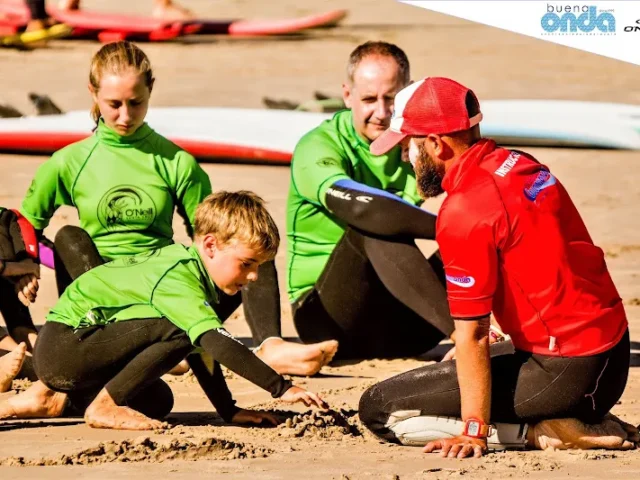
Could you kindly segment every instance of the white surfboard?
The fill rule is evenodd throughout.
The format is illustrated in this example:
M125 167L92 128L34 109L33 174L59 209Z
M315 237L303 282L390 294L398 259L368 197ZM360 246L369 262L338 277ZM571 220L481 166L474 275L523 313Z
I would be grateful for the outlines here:
M242 161L264 161L272 163L288 163L296 143L306 133L331 116L326 114L278 110L223 108L151 108L146 121L156 130L201 159L230 159ZM484 136L494 138L499 144L517 146L578 147L593 148L640 149L640 106L589 102L521 100L487 100L480 104L485 117L480 127ZM50 153L91 134L94 125L87 111L76 111L61 115L0 119L0 151L13 151L39 153Z

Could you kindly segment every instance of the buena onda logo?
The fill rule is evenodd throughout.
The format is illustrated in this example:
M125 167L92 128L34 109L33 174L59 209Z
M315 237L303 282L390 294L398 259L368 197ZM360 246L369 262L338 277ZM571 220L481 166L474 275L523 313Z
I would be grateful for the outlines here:
M549 4L548 2L546 12L541 19L541 25L546 35L611 35L616 33L616 20L612 9L606 10L598 10L596 6L592 5Z

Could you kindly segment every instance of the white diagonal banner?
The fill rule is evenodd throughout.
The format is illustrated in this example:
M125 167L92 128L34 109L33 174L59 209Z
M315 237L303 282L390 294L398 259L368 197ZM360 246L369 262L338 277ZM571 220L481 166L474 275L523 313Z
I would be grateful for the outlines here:
M640 65L640 1L506 1L428 1L400 0L404 3L525 35L635 64Z

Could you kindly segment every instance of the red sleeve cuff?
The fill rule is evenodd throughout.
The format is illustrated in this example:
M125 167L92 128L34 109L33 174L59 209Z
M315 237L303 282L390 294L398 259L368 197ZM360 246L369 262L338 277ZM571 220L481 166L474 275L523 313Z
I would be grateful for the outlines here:
M450 298L448 299L451 315L454 318L477 318L489 315L492 310L492 297L482 299L456 299Z

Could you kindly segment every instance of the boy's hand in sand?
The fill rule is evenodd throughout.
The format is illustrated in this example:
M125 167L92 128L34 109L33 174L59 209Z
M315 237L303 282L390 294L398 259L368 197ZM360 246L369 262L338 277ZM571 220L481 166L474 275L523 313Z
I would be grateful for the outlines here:
M15 288L18 295L19 300L26 306L28 306L35 301L37 295L38 287L39 289L38 278L34 275L25 275L19 279L16 283Z
M279 423L275 416L267 412L249 410L241 409L234 415L232 419L232 423L243 424L271 424L275 427Z
M328 404L317 395L314 393L295 386L290 387L280 399L288 403L298 403L296 402L304 403L307 407L312 406L316 406L321 409L328 409Z

